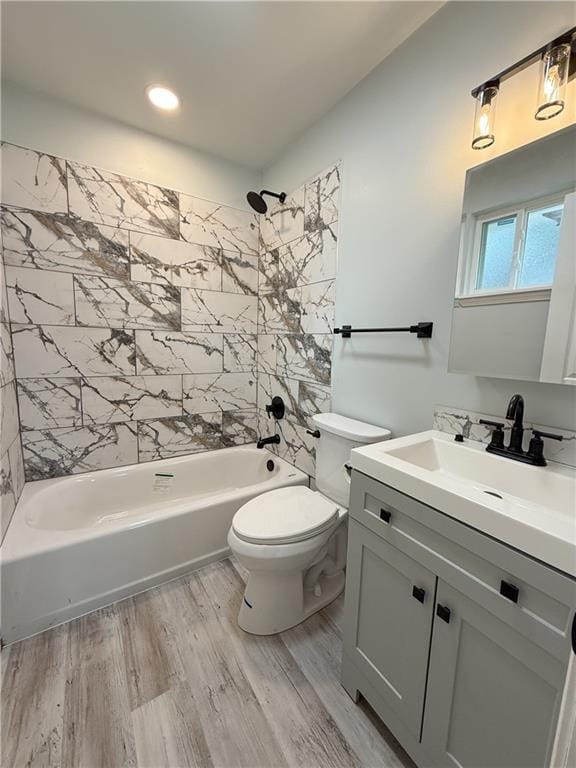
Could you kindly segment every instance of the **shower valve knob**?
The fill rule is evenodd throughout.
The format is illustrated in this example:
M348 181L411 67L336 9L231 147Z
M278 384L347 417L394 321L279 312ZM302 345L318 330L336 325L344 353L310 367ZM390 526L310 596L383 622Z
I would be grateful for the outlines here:
M279 396L273 396L271 403L266 405L266 411L269 418L272 416L277 420L284 418L285 412L285 405L283 399Z

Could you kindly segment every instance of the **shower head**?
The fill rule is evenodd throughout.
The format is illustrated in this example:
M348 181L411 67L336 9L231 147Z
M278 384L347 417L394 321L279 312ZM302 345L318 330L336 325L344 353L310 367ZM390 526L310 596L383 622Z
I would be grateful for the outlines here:
M261 194L253 191L247 192L247 200L249 204L257 213L262 214L267 213L267 205Z
M262 214L266 213L268 208L267 204L263 196L265 195L277 198L281 204L285 202L286 198L286 193L275 193L267 190L263 190L259 193L253 191L247 192L247 200L249 204L257 213Z

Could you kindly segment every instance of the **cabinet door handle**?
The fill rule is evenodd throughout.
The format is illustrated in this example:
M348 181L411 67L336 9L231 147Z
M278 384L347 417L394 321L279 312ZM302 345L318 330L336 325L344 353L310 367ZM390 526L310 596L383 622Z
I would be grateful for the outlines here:
M392 515L390 511L383 508L381 508L380 511L380 519L387 523L390 523Z
M440 604L437 604L436 614L440 618L447 623L449 623L451 616L451 612L449 608Z
M425 599L426 591L425 589L420 587L414 586L412 592L412 596L417 600L422 603L424 603Z
M517 603L519 595L519 589L514 584L501 580L500 589L500 594L512 602Z

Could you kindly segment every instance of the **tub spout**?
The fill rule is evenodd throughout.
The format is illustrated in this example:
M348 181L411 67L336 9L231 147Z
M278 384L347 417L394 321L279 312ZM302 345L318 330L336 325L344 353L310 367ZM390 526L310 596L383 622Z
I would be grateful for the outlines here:
M280 444L280 437L277 433L275 435L263 438L259 438L257 442L257 448L260 449L264 448L265 445L272 444Z

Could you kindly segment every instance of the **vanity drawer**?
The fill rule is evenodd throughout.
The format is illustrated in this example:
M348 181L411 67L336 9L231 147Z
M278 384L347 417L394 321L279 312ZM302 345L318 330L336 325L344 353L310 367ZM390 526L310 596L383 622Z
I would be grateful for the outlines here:
M571 624L576 603L576 581L456 520L354 470L352 478L350 516L434 572L452 586L525 634L559 658L565 659L570 647Z

